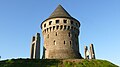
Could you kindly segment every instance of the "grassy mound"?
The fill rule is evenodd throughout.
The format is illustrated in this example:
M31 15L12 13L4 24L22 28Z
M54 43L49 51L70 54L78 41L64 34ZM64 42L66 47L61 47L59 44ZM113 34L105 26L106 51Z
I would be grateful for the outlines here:
M38 60L24 59L13 59L9 60L6 60L0 61L0 67L119 67L115 65L110 62L109 62L105 60L92 60L78 59L68 59L64 60L60 59L62 60L52 59L42 59Z

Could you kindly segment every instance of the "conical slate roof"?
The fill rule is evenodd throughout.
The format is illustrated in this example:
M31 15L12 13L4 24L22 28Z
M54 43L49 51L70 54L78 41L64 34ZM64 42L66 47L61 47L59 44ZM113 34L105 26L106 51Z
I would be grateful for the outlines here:
M41 23L41 27L42 29L42 24L47 20L54 18L67 18L75 20L79 22L79 21L71 16L61 5L58 5L58 6L50 16L45 20ZM80 22L79 25L80 27Z
M70 14L60 5L58 5L58 6L54 11L49 17L50 18L51 18L64 17L66 17L71 18Z

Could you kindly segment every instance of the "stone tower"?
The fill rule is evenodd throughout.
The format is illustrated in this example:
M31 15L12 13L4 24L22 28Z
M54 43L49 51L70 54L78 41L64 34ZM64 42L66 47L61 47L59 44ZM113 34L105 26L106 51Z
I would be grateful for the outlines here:
M79 32L80 23L77 19L73 18L61 5L58 5L58 6L54 11L49 17L50 18L48 18L42 22L41 26L42 32L44 39L44 53L42 54L46 54L44 56L45 59L73 59L82 58L80 53L79 52L79 37L78 39L79 34L80 30Z
M38 33L37 32L36 36L33 36L31 46L31 53L30 58L33 59L40 59L40 34Z

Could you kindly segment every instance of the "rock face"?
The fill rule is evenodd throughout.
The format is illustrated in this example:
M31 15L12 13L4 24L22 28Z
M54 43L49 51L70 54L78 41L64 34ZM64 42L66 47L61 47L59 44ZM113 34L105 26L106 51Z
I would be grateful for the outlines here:
M49 18L42 22L41 26L42 30L42 32L44 39L44 52L43 54L45 55L43 55L45 59L69 59L82 58L80 53L79 52L79 40L78 35L79 37L79 32L80 22L74 18L70 16L66 10L60 5L58 5L58 6L55 10L50 16Z

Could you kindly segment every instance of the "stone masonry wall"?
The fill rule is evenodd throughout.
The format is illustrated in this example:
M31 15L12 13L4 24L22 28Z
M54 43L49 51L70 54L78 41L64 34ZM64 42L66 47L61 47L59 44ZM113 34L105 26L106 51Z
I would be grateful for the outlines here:
M75 19L63 18L54 18L52 19L46 20L42 25L42 31L44 39L45 54L45 58L50 59L66 59L79 58L81 57L79 53L79 40L78 42L79 38L78 40L79 31L80 23L74 20Z

